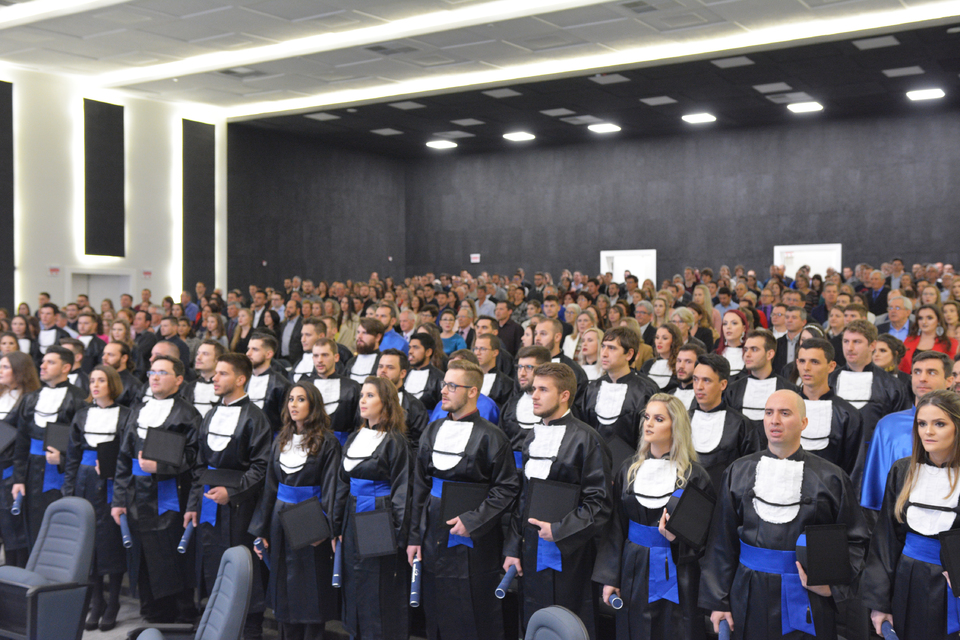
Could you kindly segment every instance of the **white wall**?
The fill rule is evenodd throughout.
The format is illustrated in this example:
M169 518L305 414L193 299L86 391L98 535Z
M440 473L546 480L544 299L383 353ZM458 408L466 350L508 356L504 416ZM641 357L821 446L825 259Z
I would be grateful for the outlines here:
M225 158L224 121L211 109L156 102L121 92L98 90L79 78L51 75L17 69L0 69L0 80L13 82L15 190L15 294L17 303L26 301L34 308L39 291L49 291L56 303L68 299L72 272L132 275L134 300L139 301L139 289L150 288L156 303L166 294L177 298L182 286L182 117L217 124L217 165ZM84 255L84 195L83 98L124 105L126 172L126 258ZM217 180L217 237L210 240L210 251L215 253L218 266L225 263L226 247L225 223L225 180ZM225 270L217 269L217 285L226 280ZM50 265L60 267L58 276L50 276ZM144 280L144 269L151 272L150 280Z

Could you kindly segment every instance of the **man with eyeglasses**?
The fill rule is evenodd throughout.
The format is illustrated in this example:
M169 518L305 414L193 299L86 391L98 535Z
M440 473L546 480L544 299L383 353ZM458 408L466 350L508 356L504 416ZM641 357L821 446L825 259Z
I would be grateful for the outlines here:
M516 467L522 470L522 448L527 437L539 419L533 412L532 389L533 373L537 366L550 361L550 353L547 349L537 346L521 347L517 355L517 385L513 394L502 407L500 426L510 439L513 450Z
M515 386L515 382L497 369L497 359L501 349L500 339L494 334L481 334L476 338L473 351L484 374L484 378L481 393L490 398L500 407L504 405L513 393Z
M787 305L783 303L778 303L773 305L770 318L770 329L775 339L779 340L779 338L787 334L786 319L786 315Z
M422 594L428 637L504 640L502 604L495 596L495 589L500 579L501 552L503 541L501 518L514 504L520 484L507 439L501 430L480 416L477 406L484 371L477 365L462 359L451 362L445 375L441 393L441 405L448 416L427 426L414 462L414 483L412 489L412 515L407 551L409 561L422 560ZM448 520L440 516L446 483L473 483L488 486L487 496L478 507Z
M877 324L878 333L882 334L885 333L892 335L902 341L909 335L910 325L910 317L912 310L912 301L902 296L897 296L888 298L887 317L887 321Z
M183 532L183 517L180 506L186 499L190 484L190 475L197 458L197 436L201 420L200 412L178 395L184 379L184 367L181 360L162 354L153 360L148 375L152 396L132 410L125 425L117 465L111 515L119 525L121 515L128 514L131 533L139 541L140 555L132 560L139 568L138 581L142 615L151 623L192 622L196 612L193 603L193 558L175 551ZM152 428L180 433L186 439L180 465L170 465L142 458L142 451L147 434Z
M476 324L477 335L489 334L496 336L500 339L500 346L498 355L496 356L495 365L496 370L502 373L511 379L516 379L516 366L513 354L502 337L500 328L496 319L490 316L484 315L477 319Z
M635 305L634 316L640 326L640 330L642 338L645 344L653 346L656 333L656 328L651 322L654 309L652 303L646 300L642 300Z

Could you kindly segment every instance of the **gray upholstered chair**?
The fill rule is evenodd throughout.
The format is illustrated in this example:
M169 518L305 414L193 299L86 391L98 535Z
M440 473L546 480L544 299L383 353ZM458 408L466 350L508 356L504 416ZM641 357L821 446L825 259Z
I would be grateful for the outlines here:
M198 627L187 625L162 625L155 628L142 628L131 631L127 638L142 640L239 640L242 634L251 596L253 565L250 551L246 547L237 546L229 549L222 556L216 580Z
M551 606L537 611L531 616L525 633L524 640L589 640L588 631L578 616L566 608L559 606Z
M76 497L67 497L56 501L46 509L38 536L30 555L26 568L0 566L0 637L21 640L79 640L83 632L84 613L89 595L89 574L93 556L95 529L95 515L92 505L86 500Z

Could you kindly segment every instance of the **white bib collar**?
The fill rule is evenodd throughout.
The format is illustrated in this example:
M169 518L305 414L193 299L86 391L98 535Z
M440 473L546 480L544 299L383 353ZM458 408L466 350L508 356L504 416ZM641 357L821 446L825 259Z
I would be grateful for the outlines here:
M299 472L303 467L308 457L307 453L302 444L303 438L303 434L294 434L291 439L281 451L279 458L279 463L282 471L287 474L291 474Z
M851 403L858 409L862 409L872 397L873 371L856 372L844 370L839 373L836 391L837 395Z
M757 464L754 491L753 507L761 520L773 524L782 524L790 522L799 515L804 462L785 459L781 460L768 456L762 456Z
M755 421L764 419L765 403L776 390L777 384L776 376L772 375L763 380L750 376L747 380L742 403L742 413L748 418Z
M605 380L601 382L595 407L595 411L599 422L604 425L609 425L614 423L619 419L625 399L629 389L628 384L609 382Z
M828 400L820 400L816 401L805 399L806 415L808 422L807 426L801 433L801 445L805 450L818 451L825 449L829 444L829 437L832 431L833 403Z
M713 452L721 442L725 422L726 410L706 412L696 409L691 423L692 437L695 450L699 453L704 454Z
M48 422L55 421L60 408L64 401L68 388L67 386L57 387L44 386L40 391L34 412L34 421L35 425L41 428L45 428Z
M647 509L659 509L666 506L675 489L678 476L678 468L675 462L667 458L660 459L650 458L642 463L633 482L633 492L638 502Z
M324 403L327 414L332 417L339 407L341 386L341 379L338 377L326 378L328 379L314 378L311 381L320 393Z
M344 454L343 465L345 471L349 472L361 462L371 456L383 441L386 436L386 432L381 432L371 428L366 427L359 430L347 450Z
M225 406L221 405L213 409L213 414L208 428L207 445L212 451L221 451L226 448L236 431L242 410L242 406L238 405Z
M88 446L95 447L99 444L113 440L116 436L120 410L117 404L103 409L95 404L88 410L84 428L84 438Z
M958 497L960 497L960 481L951 493L948 469L921 463L918 470L916 483L910 493L909 502L913 503L906 508L906 522L911 529L923 535L934 536L951 528L956 518L956 512L925 508L921 505L954 509L958 506Z
M529 440L528 451L528 458L524 467L524 473L528 479L546 479L553 463L556 458L566 432L567 426L563 424L551 425L545 425L541 423L534 426L533 438Z
M140 438L145 439L147 434L147 429L159 427L164 424L173 407L175 399L172 397L162 400L150 397L141 408L138 417L138 434Z
M474 426L474 422L463 422L447 419L441 425L438 430L433 444L432 461L435 468L439 470L447 470L453 468L463 459L466 447Z

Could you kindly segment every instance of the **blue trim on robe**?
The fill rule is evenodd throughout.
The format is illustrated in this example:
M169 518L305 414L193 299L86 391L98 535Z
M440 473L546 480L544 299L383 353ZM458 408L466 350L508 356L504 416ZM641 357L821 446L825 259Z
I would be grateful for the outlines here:
M315 496L319 501L321 497L321 486L292 486L281 483L278 485L277 500L290 504L298 504Z
M885 416L878 422L868 449L864 469L861 494L861 506L876 511L881 509L889 471L897 460L911 455L913 443L913 427L916 409L912 406L910 409Z
M785 551L768 549L751 546L740 540L740 562L743 566L758 572L781 575L781 620L782 634L786 635L794 630L816 636L815 628L812 620L809 597L807 591L802 585L796 564L797 558L795 551ZM805 542L805 536L801 535L801 539Z
M350 492L356 499L356 512L361 513L375 510L376 497L389 497L391 493L391 484L387 481L377 481L350 477Z
M677 569L671 555L671 544L660 532L658 527L642 525L630 519L628 534L629 541L639 546L647 548L649 552L648 573L648 602L653 602L664 599L679 605Z
M462 545L473 548L474 544L471 538L467 536L461 536L450 533L448 537L447 548ZM431 496L442 499L442 491L444 483L449 482L457 482L455 481L444 480L434 477L432 479Z
M97 450L83 450L81 460L81 465L92 466L96 467L97 459Z
M938 539L930 538L911 532L907 532L902 554L907 557L936 566L941 569L941 545ZM953 634L960 630L960 600L954 594L951 587L948 583L946 589L947 600L946 604L947 612L947 634Z
M55 490L61 490L64 482L64 474L59 472L57 464L56 466L45 462L46 466L44 472L42 490L44 492ZM43 440L31 438L30 454L38 456L46 457L46 450Z
M498 424L500 412L498 407L494 401L487 396L481 393L478 397L477 404L478 412L481 417L496 425ZM430 415L430 422L446 418L448 416L448 412L442 409L442 401L435 406Z
M157 480L158 510L158 515L162 515L168 511L180 512L179 496L177 490L177 483L175 478L170 478L165 480ZM144 471L141 467L138 459L133 459L131 470L133 476L149 477L155 475Z
M218 504L214 501L204 495L202 497L200 515L199 521L201 524L206 523L216 527L217 519L217 510ZM204 485L203 490L203 494L208 493L210 489L209 485ZM216 468L208 465L208 469L213 470Z

